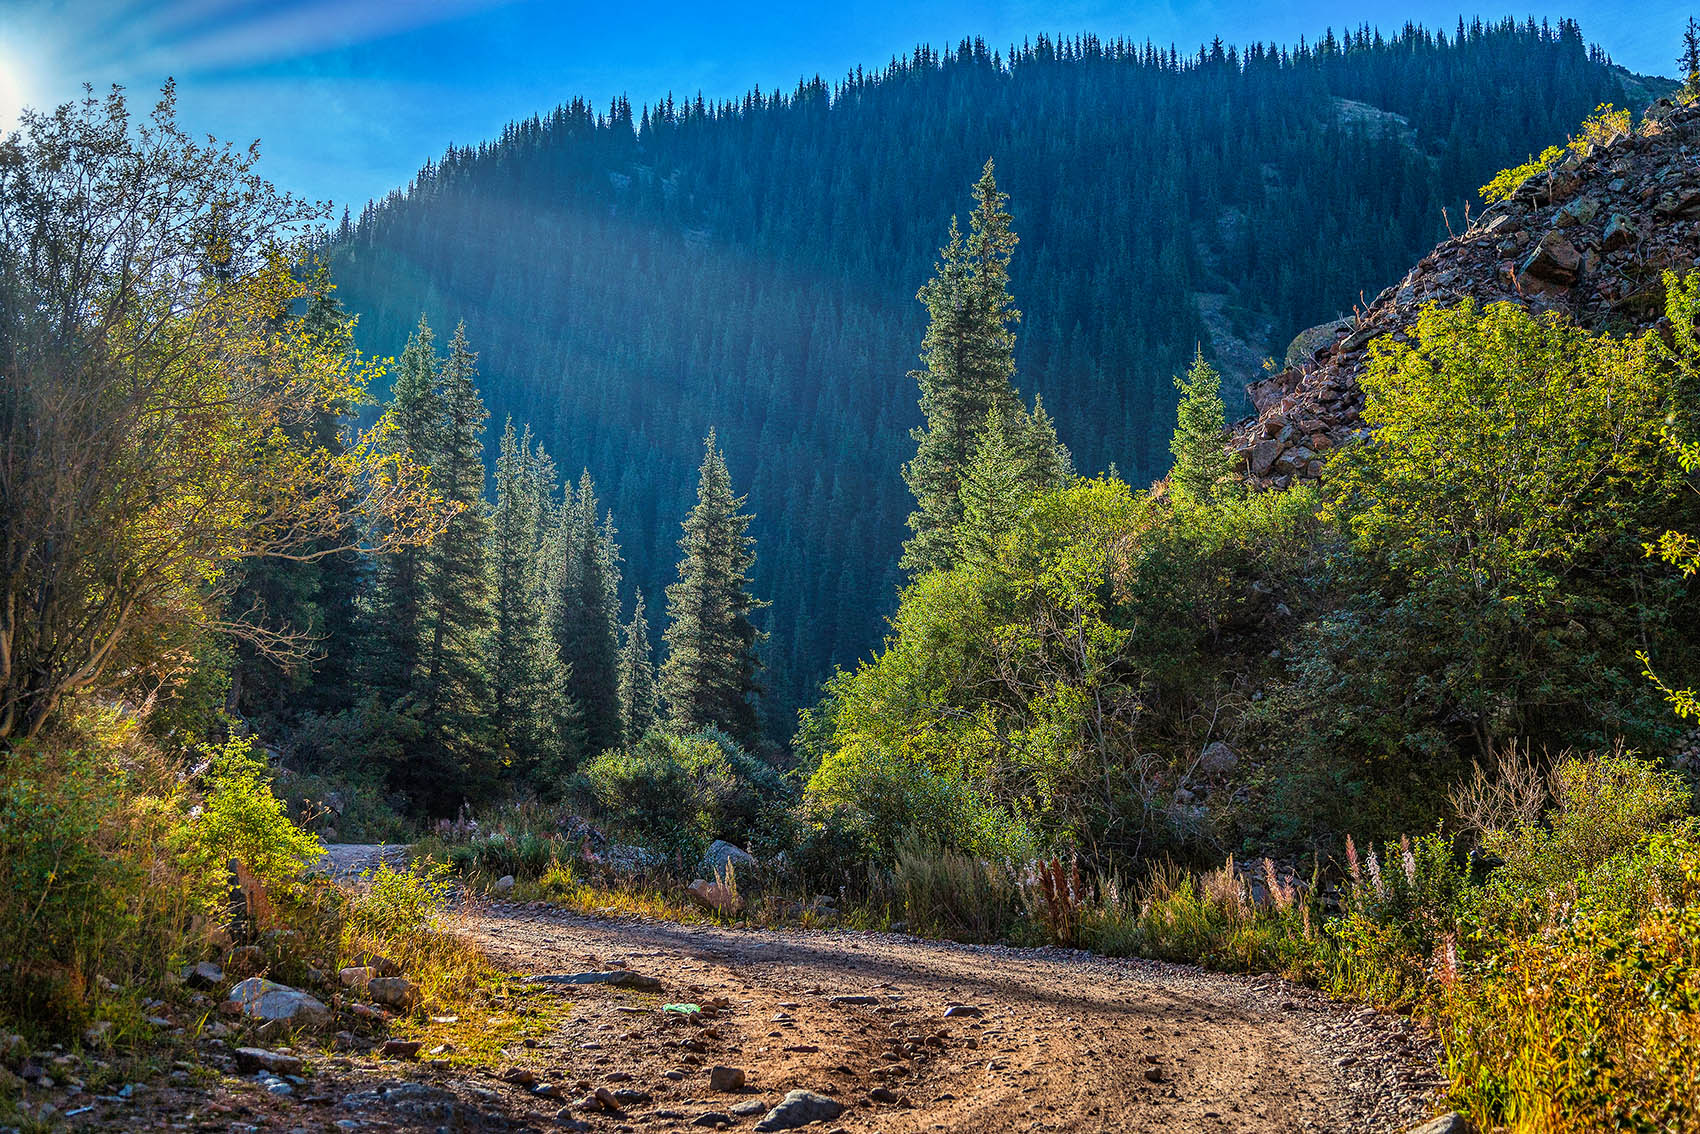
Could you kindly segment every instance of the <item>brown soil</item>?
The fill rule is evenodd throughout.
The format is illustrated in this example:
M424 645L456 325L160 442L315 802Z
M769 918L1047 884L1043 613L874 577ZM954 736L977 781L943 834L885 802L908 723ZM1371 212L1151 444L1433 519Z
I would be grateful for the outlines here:
M756 1096L771 1103L797 1087L830 1095L850 1108L828 1128L891 1131L1227 1131L1400 1129L1432 1110L1422 1092L1438 1081L1427 1045L1402 1023L1351 1010L1277 980L1225 976L1178 965L1099 958L1073 951L957 945L886 934L757 931L580 917L545 908L494 905L472 916L472 929L496 958L528 974L565 973L620 964L665 982L657 994L614 988L573 989L578 1029L533 1054L574 1081L601 1084L609 1073L625 1073L656 1098L628 1116L647 1129L683 1128L698 1116ZM706 1004L720 996L731 1004L701 1027L667 1019L656 1008L664 1000ZM739 1097L709 1092L706 1068L718 1062L746 1070L750 1083ZM867 1092L883 1085L899 1102L870 1102ZM843 996L875 998L872 1004L833 1003ZM959 1004L982 1015L945 1018ZM677 1085L662 1077L668 1069L685 1073ZM652 1117L655 1111L681 1113L684 1120Z
M290 1095L273 1095L251 1077L226 1075L212 1088L182 1078L94 1106L71 1121L107 1129L223 1130L236 1132L537 1130L692 1131L704 1115L720 1113L745 1132L791 1089L813 1090L843 1104L845 1111L817 1131L1148 1131L1153 1132L1400 1131L1434 1112L1438 1075L1431 1041L1401 1018L1345 1006L1281 980L1216 974L1181 965L1101 958L1074 951L961 945L890 934L753 930L574 915L539 904L487 903L462 907L463 925L502 966L532 976L624 968L661 982L657 988L531 983L538 1018L563 1021L533 1039L511 1044L491 1066L422 1062L365 1054L316 1059ZM577 1102L597 1087L648 1093L614 1113ZM742 1069L748 1083L735 1093L711 1090L709 1070L717 1064ZM662 1010L665 1003L695 1003L705 1010L694 1018Z

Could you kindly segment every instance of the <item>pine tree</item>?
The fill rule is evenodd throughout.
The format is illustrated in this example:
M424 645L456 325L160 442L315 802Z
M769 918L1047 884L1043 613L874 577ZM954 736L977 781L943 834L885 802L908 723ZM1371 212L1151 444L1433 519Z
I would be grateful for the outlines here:
M491 706L489 677L484 664L484 638L492 622L489 579L484 558L490 523L484 507L485 467L483 459L484 427L488 415L476 386L476 355L470 351L463 324L458 326L439 374L440 444L432 469L434 487L453 512L442 535L429 548L425 574L427 646L417 703L425 740L419 755L429 766L415 770L437 791L461 789L489 776Z
M1680 76L1685 80L1684 93L1689 95L1700 96L1700 22L1690 16L1683 33L1683 49L1677 61Z
M1063 487L1073 475L1070 454L1056 437L1054 426L1037 397L1031 415L1018 404L1012 415L997 407L988 413L977 438L975 449L962 476L961 493L963 515L954 533L958 563L972 563L992 557L1006 534L1013 529L1027 500L1037 493Z
M618 687L618 647L617 548L612 545L612 519L599 529L595 487L587 469L582 475L576 495L569 492L563 502L554 546L546 617L551 638L566 672L566 689L577 710L582 732L582 753L592 755L620 745L623 734Z
M1031 415L1018 406L1012 429L1011 443L1021 462L1024 486L1030 491L1042 491L1064 487L1074 476L1072 457L1066 446L1059 440L1053 420L1045 410L1041 399L1036 394Z
M418 691L425 637L427 564L433 549L426 547L406 547L379 559L373 588L369 632L361 637L369 645L364 663L367 686L382 702L394 704ZM432 470L439 458L442 404L437 382L439 363L432 331L423 315L399 359L386 413L393 450ZM441 489L435 474L431 481L434 492Z
M542 595L537 565L543 542L543 520L554 482L553 465L541 447L533 448L529 428L517 435L510 417L504 430L496 464L496 501L492 512L487 557L493 601L492 624L487 649L495 730L516 775L540 787L553 780L560 749L552 708L554 652L546 641Z
M625 628L619 667L619 689L625 744L634 744L655 726L658 714L657 691L657 678L643 596L640 590L636 597L632 621Z
M759 693L757 648L763 637L751 620L751 614L767 605L749 595L749 572L754 562L753 541L747 534L752 517L741 512L746 498L734 495L725 462L712 429L705 441L705 456L700 467L698 502L684 521L678 582L667 587L669 624L664 636L668 654L660 672L660 693L667 706L669 724L681 733L706 726L717 726L746 748L758 748L760 740L755 698Z
M994 409L985 419L975 451L964 472L961 485L962 517L954 531L958 563L974 563L994 557L1003 538L1011 530L1025 496L1024 460L1013 443L1011 425L999 410Z
M974 191L976 204L965 241L954 218L933 277L917 295L928 310L930 323L922 345L923 370L912 372L920 387L925 425L912 431L918 452L902 471L918 505L908 522L914 535L905 544L902 565L917 574L950 566L955 556L955 528L962 518L961 479L975 449L979 432L991 411L1011 418L1020 405L1013 387L1015 335L1011 326L1021 318L1008 291L1008 266L1017 240L989 158Z
M1218 372L1205 361L1199 348L1186 376L1175 378L1174 383L1180 394L1176 426L1169 446L1175 459L1169 482L1177 495L1194 502L1209 503L1232 491L1235 480L1233 459L1226 447L1225 407L1221 395L1221 380Z

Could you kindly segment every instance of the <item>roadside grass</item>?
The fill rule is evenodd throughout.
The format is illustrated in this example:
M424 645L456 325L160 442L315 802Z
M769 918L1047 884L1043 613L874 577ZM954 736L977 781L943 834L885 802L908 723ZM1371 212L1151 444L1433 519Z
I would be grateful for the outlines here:
M492 973L449 1010L418 1014L395 1021L389 1032L394 1038L421 1042L421 1059L446 1061L450 1066L493 1067L513 1058L510 1048L526 1045L526 1040L539 1040L567 1025L574 1011L574 1002L553 989L526 984L511 973Z
M518 880L509 896L589 913L637 914L674 921L790 928L898 929L951 940L1078 946L1100 954L1182 961L1224 971L1280 974L1345 999L1413 1015L1429 1023L1442 1041L1452 1103L1480 1126L1515 1134L1636 1129L1700 1133L1700 821L1692 817L1689 791L1679 778L1621 750L1581 756L1560 755L1536 775L1513 760L1461 790L1453 806L1468 828L1455 835L1438 831L1362 848L1347 838L1342 863L1314 865L1308 878L1297 878L1266 860L1196 871L1158 862L1133 883L1109 876L1085 880L1070 862L992 863L936 848L904 846L890 871L874 872L829 915L803 898L803 880L754 872L736 881L747 907L736 916L701 909L686 898L680 879L657 869L623 880L555 851L535 876Z

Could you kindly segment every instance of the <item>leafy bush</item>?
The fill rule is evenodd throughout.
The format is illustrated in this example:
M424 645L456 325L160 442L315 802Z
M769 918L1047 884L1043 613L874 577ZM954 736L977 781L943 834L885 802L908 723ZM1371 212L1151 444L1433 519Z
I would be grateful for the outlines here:
M1017 816L995 804L951 772L935 770L923 762L879 749L866 750L850 744L830 754L811 779L807 792L807 807L819 826L845 831L855 842L871 851L880 863L895 862L902 842L916 840L990 859L1009 860L1030 857L1035 847L1032 835Z
M784 810L791 792L779 772L766 762L743 751L730 737L712 728L681 736L655 731L628 748L606 751L581 765L574 792L593 805L599 817L611 827L657 851L694 860L714 838L741 845L766 846L785 831Z
M1661 883L1656 903L1643 890L1639 912L1616 904L1559 920L1549 928L1512 935L1480 959L1465 963L1439 990L1438 1010L1455 1097L1474 1114L1517 1131L1700 1131L1700 841L1670 833L1653 837L1647 853L1680 868L1676 883Z
M1507 890L1538 892L1588 879L1604 866L1628 852L1643 850L1654 833L1688 814L1691 794L1679 775L1636 758L1620 749L1586 758L1568 755L1560 759L1548 777L1553 805L1542 826L1528 825L1488 835L1484 846L1506 859L1497 884Z
M184 860L193 876L201 881L197 896L204 912L212 916L222 910L227 863L235 859L269 891L277 895L287 895L300 881L307 867L318 860L324 851L317 838L291 823L285 804L272 791L270 775L262 756L256 755L252 741L243 739L205 748L204 799L188 829Z
M1564 147L1554 146L1545 148L1538 157L1532 157L1528 163L1500 171L1490 182L1479 189L1480 196L1490 205L1506 199L1528 178L1549 171L1571 154L1586 158L1595 148L1631 132L1631 113L1627 110L1618 110L1610 104L1601 104L1580 126L1578 132Z
M142 899L148 895L148 866L137 857L115 853L117 839L127 825L122 793L115 791L109 763L87 752L43 743L14 746L0 763L0 983L0 1012L18 1021L40 1020L74 1032L85 1014L84 1000L98 972L121 975L148 951L159 930Z
M209 750L200 798L188 792L179 767L160 753L133 722L83 708L44 740L12 746L0 761L0 967L0 1014L19 1026L73 1034L101 996L99 978L152 989L175 961L205 949L208 928L227 914L228 859L239 856L275 900L272 942L323 963L321 917L335 925L336 902L302 880L304 866L318 855L318 842L290 824L250 746L240 742Z

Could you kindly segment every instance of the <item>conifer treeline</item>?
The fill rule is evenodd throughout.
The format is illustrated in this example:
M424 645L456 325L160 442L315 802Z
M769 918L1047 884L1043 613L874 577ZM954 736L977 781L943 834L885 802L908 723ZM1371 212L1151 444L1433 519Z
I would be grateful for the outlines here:
M678 583L668 588L668 659L660 683L641 589L622 627L621 556L613 513L602 510L590 471L563 483L547 449L509 417L497 443L493 499L486 499L486 409L478 388L478 359L461 324L442 355L423 316L398 360L385 420L390 450L429 470L429 489L442 502L443 528L430 543L356 564L261 560L249 570L243 593L271 598L262 615L269 624L320 638L323 657L292 674L250 651L236 658L231 708L294 749L303 767L386 784L432 814L507 788L552 796L584 758L636 741L658 725L682 732L714 726L756 753L765 747L757 709L760 637L747 617L762 606L748 591L754 541L712 430L701 466L699 503L684 520ZM350 611L339 628L329 625L330 612Z
M1568 130L1598 103L1641 98L1569 22L1461 26L1443 34L1409 26L1386 38L1367 28L1294 48L1211 44L1192 53L1088 36L1037 40L1002 53L973 40L945 52L922 48L882 69L717 104L668 97L646 108L619 98L602 114L580 99L428 164L410 187L348 219L337 242L335 273L368 350L395 353L421 310L478 328L487 393L498 414L530 422L539 440L587 460L622 527L628 607L634 585L654 599L669 580L675 521L689 506L690 473L710 424L747 483L763 554L751 578L775 606L753 618L769 632L772 720L785 721L835 663L848 665L876 644L902 577L897 554L913 502L898 472L920 418L908 379L928 313L914 300L965 185L992 155L1023 239L1009 287L1025 317L1013 360L1085 471L1114 465L1137 483L1165 470L1176 402L1170 376L1186 368L1199 342L1232 391L1256 374L1256 353L1279 356L1295 331L1333 317L1392 281L1455 222L1476 185Z

